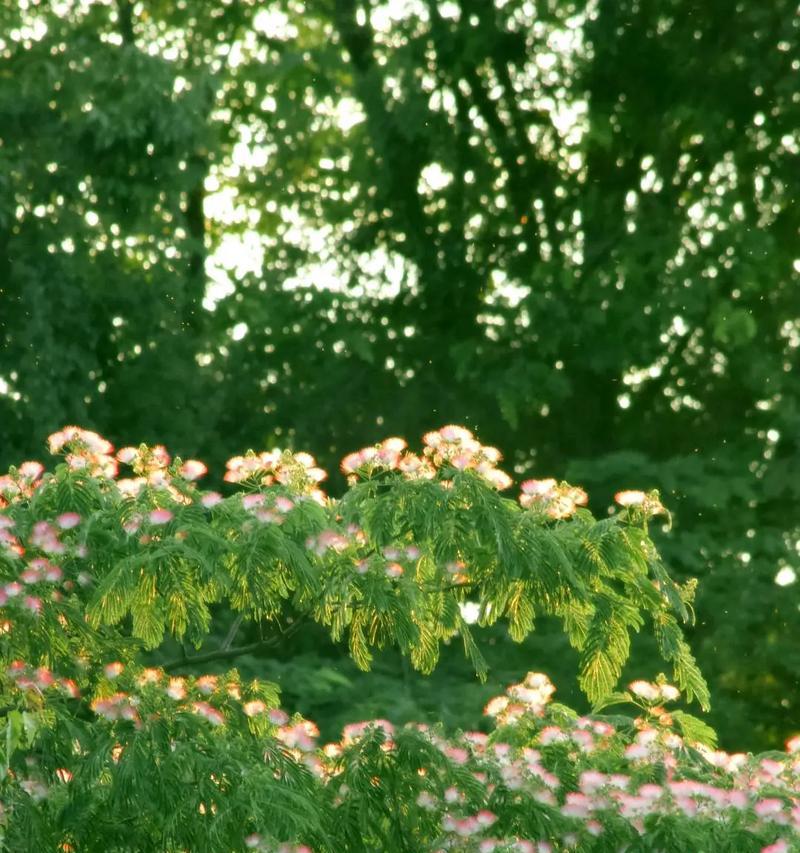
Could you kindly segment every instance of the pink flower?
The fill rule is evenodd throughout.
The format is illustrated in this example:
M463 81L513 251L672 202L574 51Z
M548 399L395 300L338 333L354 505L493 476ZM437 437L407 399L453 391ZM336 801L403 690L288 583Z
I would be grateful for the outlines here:
M54 684L54 679L50 670L45 667L39 667L35 672L35 678L37 685L40 689L45 689Z
M453 820L452 830L460 837L469 837L480 831L480 826L475 817L465 817L467 818Z
M145 668L140 674L137 679L137 683L142 687L148 685L156 684L161 680L162 674L161 670L153 668Z
M652 492L648 494L637 490L627 490L616 493L615 500L621 507L638 507L645 513L650 516L667 513L664 507L661 503L656 492Z
M507 696L495 696L487 702L483 712L487 717L495 717L503 712L508 707L509 701Z
M588 770L581 773L579 783L581 790L587 793L594 793L606 783L606 777L604 773L593 770Z
M783 810L783 805L782 801L776 798L766 798L757 802L754 807L755 814L761 817L770 817L776 815L781 814Z
M75 699L80 697L80 691L76 682L71 679L60 679L59 685L64 692L71 698Z
M20 493L20 487L10 475L0 476L0 495L4 494L8 496L14 496Z
M184 699L186 696L186 690L185 683L183 678L176 677L174 678L170 678L168 686L166 690L167 695L174 700L178 701Z
M125 496L136 497L142 490L146 483L145 478L125 478L117 481L117 487L121 494Z
M205 508L210 508L220 503L223 499L221 495L217 492L212 491L205 494L201 497L200 502Z
M570 792L567 795L565 804L561 808L561 814L567 817L586 818L591 813L592 805L591 801L585 794L577 792Z
M192 481L199 479L206 474L208 470L206 465L202 461L190 459L183 463L178 470L179 475L187 480Z
M45 580L46 580L52 583L58 583L63 577L63 572L59 566L51 564L47 568L45 572Z
M504 472L498 469L492 468L482 472L489 482L498 490L504 490L510 487L513 483L512 478Z
M536 499L544 499L549 497L554 494L557 484L555 479L550 478L541 480L531 479L522 482L520 487L523 494L528 495Z
M800 733L790 738L786 743L786 748L787 752L792 753L800 752Z
M26 596L24 600L24 605L26 609L30 610L33 614L38 616L41 612L42 608L42 601L38 597L32 596Z
M252 700L243 705L244 714L250 717L256 716L262 714L266 711L266 706L264 702L259 700Z
M466 453L457 453L450 461L452 466L459 470L466 470L467 468L474 467L475 461L473 455Z
M451 746L446 749L445 753L452 762L458 765L463 765L469 760L469 754L467 750L461 747Z
M131 464L139 457L139 451L133 447L124 447L119 450L116 455L117 460L125 464Z
M242 504L245 509L249 509L262 505L265 499L265 495L258 493L244 495L242 498Z
M391 578L396 579L402 576L404 571L402 566L398 563L393 562L388 564L385 568L385 572L387 576Z
M363 465L365 461L361 452L354 452L345 456L340 463L340 470L345 474L354 474Z
M442 442L442 437L438 431L427 432L423 437L423 443L431 448L435 448L439 446Z
M450 804L457 802L462 799L462 795L460 791L455 787L451 786L444 791L444 801Z
M744 791L735 789L727 791L727 800L730 806L735 809L742 810L746 808L748 803L748 796Z
M771 759L766 758L761 760L760 767L765 773L774 778L780 775L785 768L782 763Z
M218 680L217 676L211 675L205 675L198 678L195 683L195 686L199 691L205 695L209 695L215 691L217 687Z
M158 508L150 512L148 518L151 523L159 525L168 523L174 516L170 510L165 508Z
M630 760L637 760L646 758L649 753L647 747L641 744L631 744L624 749L624 756Z
M442 439L447 442L466 442L473 438L473 434L467 429L463 427L454 425L448 425L439 429L439 434Z
M277 709L269 709L268 718L272 724L280 726L284 725L289 721L289 716L283 710L275 708Z
M660 685L660 693L662 698L666 701L677 701L680 697L680 691L675 687L668 684Z
M655 701L661 698L661 694L657 686L648 682L639 680L632 682L629 686L631 692L647 701Z
M59 527L63 530L74 528L81 522L81 516L75 512L65 512L57 517L56 522Z
M304 752L312 752L315 748L315 744L313 738L316 737L316 727L306 721L302 721L292 726L286 727L279 730L277 734L278 738L291 749L296 748Z
M120 661L116 661L105 665L104 670L105 676L110 679L113 679L117 677L122 673L124 666Z
M195 702L193 705L194 712L203 717L214 726L222 725L224 722L224 717L220 711L209 704L205 702Z
M348 540L344 536L333 530L323 530L316 538L312 537L307 540L306 547L313 550L321 557L328 549L332 549L339 554L349 546Z
M162 445L155 445L150 450L155 464L161 467L165 468L170 464L171 458L165 447Z
M557 726L547 726L540 732L540 743L543 745L548 745L557 742L563 741L567 739L567 735Z
M13 680L19 677L28 670L25 662L21 660L13 660L7 668L7 673Z
M644 492L636 490L624 490L615 494L614 499L619 505L624 507L633 506L641 506L645 501L647 496Z
M779 839L771 845L766 846L761 849L761 853L786 853L789 849L789 845L787 841L783 839Z
M28 461L21 463L18 469L20 476L31 481L38 479L44 471L44 466L37 461Z

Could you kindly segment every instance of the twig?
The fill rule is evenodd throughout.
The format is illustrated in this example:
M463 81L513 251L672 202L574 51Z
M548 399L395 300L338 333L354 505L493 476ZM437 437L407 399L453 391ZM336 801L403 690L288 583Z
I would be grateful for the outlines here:
M229 650L242 623L245 614L240 613L235 619L226 637L221 646L221 650Z

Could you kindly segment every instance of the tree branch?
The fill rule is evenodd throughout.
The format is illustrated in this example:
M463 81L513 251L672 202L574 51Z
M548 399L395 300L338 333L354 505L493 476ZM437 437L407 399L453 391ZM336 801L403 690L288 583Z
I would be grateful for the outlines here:
M302 626L303 622L298 620L288 627L282 634L236 647L230 647L230 643L235 635L234 626L238 632L238 626L235 622L222 645L218 650L202 654L177 658L162 665L163 670L172 670L194 665L222 660L231 660L248 653L264 649L276 647L282 641L294 635ZM241 620L241 616L236 618Z

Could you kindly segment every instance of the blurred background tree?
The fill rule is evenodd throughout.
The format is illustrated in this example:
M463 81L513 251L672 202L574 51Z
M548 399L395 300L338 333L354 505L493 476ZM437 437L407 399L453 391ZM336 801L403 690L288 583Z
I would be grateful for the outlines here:
M332 472L343 454L392 433L411 439L444 422L463 423L503 449L514 476L557 476L587 486L595 511L603 512L617 487L658 487L675 518L658 542L675 573L701 580L692 642L715 698L711 721L729 750L774 747L790 732L800 704L800 614L794 585L800 535L800 377L800 227L798 154L800 150L800 21L790 0L756 3L710 0L314 0L210 0L201 4L175 0L21 0L0 10L0 468L23 456L41 456L44 435L67 422L78 422L121 442L149 439L216 464L247 447L291 446L313 451ZM321 636L302 634L266 658L245 658L245 666L283 682L286 702L331 727L359 712L473 725L461 697L477 688L456 658L424 686L392 655L380 660L370 687ZM495 631L496 661L487 696L529 668L542 668L564 687L574 680L574 659L545 623L522 647ZM649 649L641 646L630 672L651 678Z

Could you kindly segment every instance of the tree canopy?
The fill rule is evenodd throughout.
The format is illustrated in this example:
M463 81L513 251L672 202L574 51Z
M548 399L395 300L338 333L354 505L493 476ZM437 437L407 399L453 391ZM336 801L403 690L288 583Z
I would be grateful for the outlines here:
M53 469L29 459L0 479L0 761L0 850L218 852L254 849L267 853L522 853L715 850L784 853L798 848L799 735L783 751L758 756L717 751L714 729L676 704L683 698L707 708L708 692L679 626L688 618L695 585L674 583L648 534L649 522L666 512L657 494L625 489L614 497L619 510L610 519L593 519L584 490L556 480L526 480L516 501L499 496L513 485L496 448L482 445L465 428L449 425L426 434L419 454L396 436L350 454L341 462L350 488L336 501L319 488L326 475L308 452L256 451L228 459L225 480L239 487L226 495L197 488L207 469L199 460L172 459L163 445L115 448L97 433L70 425L48 437L49 451L65 458ZM478 675L485 678L484 660L464 609L477 600L479 622L501 624L517 642L530 633L540 612L555 615L581 658L581 685L594 705L587 716L551 699L556 688L544 673L530 672L486 704L484 730L450 732L442 725L395 725L389 720L352 721L323 746L315 723L279 707L276 685L243 678L237 670L199 674L204 665L237 657L233 643L241 623L288 631L314 622L335 637L346 637L355 664L369 670L374 648L394 645L418 672L431 673L442 642L456 637ZM680 689L663 675L615 690L630 649L630 633L647 623ZM148 667L145 657L169 636L198 649L209 636L215 605L225 605L238 616L218 650ZM636 717L601 712L622 704L635 708ZM191 677L174 673L191 665Z
M799 701L798 605L791 582L797 567L800 415L796 363L800 343L797 172L800 125L798 21L794 4L619 0L509 0L262 2L26 2L0 9L0 413L3 463L39 455L42 434L75 421L120 440L132 434L220 464L227 447L313 446L329 468L349 449L392 433L414 436L443 421L463 422L506 450L516 473L563 478L586 486L601 516L619 483L659 490L673 513L673 530L653 533L676 576L700 579L692 641L716 697L716 724L731 746L777 746Z

